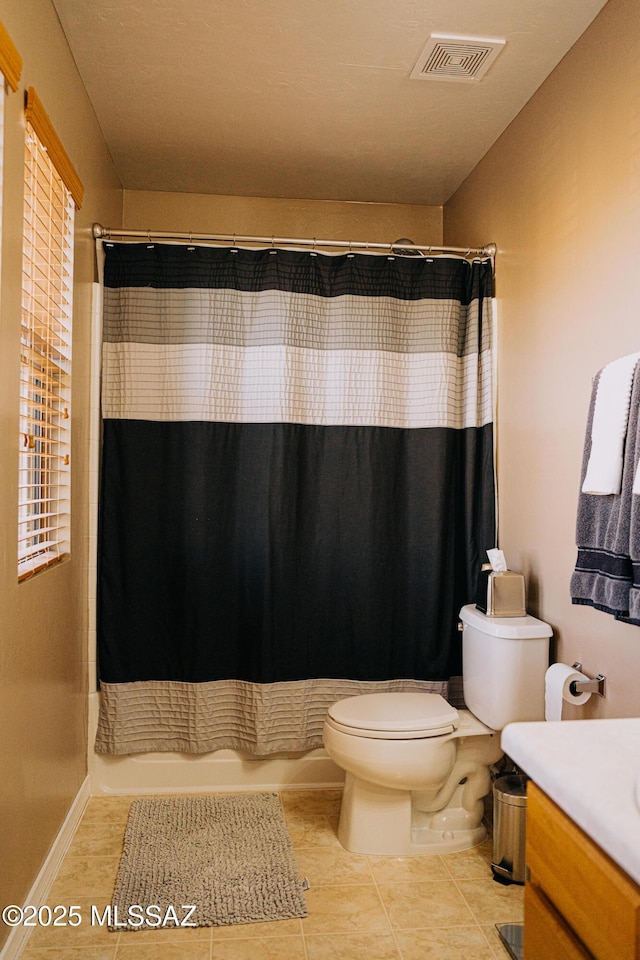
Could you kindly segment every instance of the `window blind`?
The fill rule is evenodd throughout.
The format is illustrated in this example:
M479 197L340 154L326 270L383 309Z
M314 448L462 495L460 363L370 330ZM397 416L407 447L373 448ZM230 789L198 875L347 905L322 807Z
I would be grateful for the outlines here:
M18 574L22 579L68 555L70 550L70 451L71 347L74 201L71 193L51 159L49 151L27 118L26 127L22 313L21 327Z
M34 88L30 86L27 91L25 110L25 120L32 128L49 158L59 177L70 193L74 201L76 209L80 208L83 200L84 188L81 181Z

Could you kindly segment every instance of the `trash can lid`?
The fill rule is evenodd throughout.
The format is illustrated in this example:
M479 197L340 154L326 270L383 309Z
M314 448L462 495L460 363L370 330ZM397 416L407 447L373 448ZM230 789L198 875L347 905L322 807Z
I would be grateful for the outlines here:
M528 778L524 775L514 774L501 777L495 781L494 788L494 795L501 801L511 805L525 807L526 805L526 786Z

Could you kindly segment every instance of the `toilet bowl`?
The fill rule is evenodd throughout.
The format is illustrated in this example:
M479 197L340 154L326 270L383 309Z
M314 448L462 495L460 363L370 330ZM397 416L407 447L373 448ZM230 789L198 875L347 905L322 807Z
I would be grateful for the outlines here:
M491 789L490 767L502 757L499 730L511 721L544 719L544 677L548 664L550 627L533 617L491 618L468 606L460 612L463 628L463 675L466 709L454 709L441 695L417 692L364 694L332 704L324 723L323 736L326 753L346 772L338 832L341 845L355 853L402 856L460 851L481 843L487 834L483 821L485 797Z
M499 735L480 722L467 710L454 710L440 695L425 693L382 693L350 698L333 705L325 721L324 740L327 753L346 773L338 833L341 844L352 852L397 856L458 851L483 842L487 830L482 823L484 808L482 799L490 790L489 766L502 756ZM375 729L375 720L368 729L349 726L349 711L355 707L362 713L364 707L370 708L372 718L379 707L392 708L414 718L414 729L404 728L402 739L397 729ZM450 722L445 726L429 726L429 717L436 712L447 715ZM426 715L419 721L420 706Z

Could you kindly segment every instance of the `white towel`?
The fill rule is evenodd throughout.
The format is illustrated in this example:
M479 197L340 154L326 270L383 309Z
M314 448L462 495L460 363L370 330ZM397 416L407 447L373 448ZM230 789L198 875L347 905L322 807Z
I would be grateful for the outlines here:
M634 370L640 358L640 353L634 353L621 358L605 366L600 373L594 412L589 460L581 492L594 495L620 494L622 474L624 446L629 415L629 409Z
M639 458L636 468L632 490L633 495L640 495L640 460Z

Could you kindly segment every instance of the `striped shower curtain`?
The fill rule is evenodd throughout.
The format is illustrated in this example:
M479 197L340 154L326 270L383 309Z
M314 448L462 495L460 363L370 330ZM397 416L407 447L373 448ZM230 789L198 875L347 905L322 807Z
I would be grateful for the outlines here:
M492 266L490 261L244 249L147 243L106 243L104 276L103 443L99 549L98 636L101 701L96 750L109 754L178 749L191 754L232 747L260 757L319 747L326 708L337 699L360 692L418 689L448 693L448 679L461 673L457 610L473 597L477 572L495 538L492 433Z

